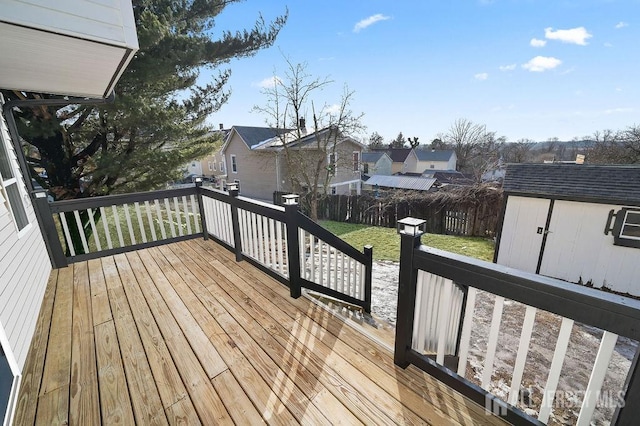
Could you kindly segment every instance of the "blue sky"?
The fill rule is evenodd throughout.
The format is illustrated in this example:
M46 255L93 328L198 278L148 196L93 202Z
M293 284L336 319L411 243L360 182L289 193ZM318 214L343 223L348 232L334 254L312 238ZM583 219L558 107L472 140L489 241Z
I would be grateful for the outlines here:
M464 118L480 124L513 142L524 137L540 141L553 137L568 140L604 129L620 129L640 123L640 0L548 0L379 1L375 0L248 0L227 7L218 18L216 30L250 28L260 13L269 21L289 8L289 19L272 48L259 52L256 56L229 62L232 73L229 86L232 92L230 101L208 120L215 125L265 125L265 117L251 111L252 107L267 101L260 91L261 83L285 71L284 54L295 63L306 62L310 73L319 77L329 76L336 83L318 95L316 103L338 103L344 83L355 92L352 110L364 113L365 137L376 131L389 141L402 131L405 137L419 137L420 143L428 143L439 133L446 132L455 119Z

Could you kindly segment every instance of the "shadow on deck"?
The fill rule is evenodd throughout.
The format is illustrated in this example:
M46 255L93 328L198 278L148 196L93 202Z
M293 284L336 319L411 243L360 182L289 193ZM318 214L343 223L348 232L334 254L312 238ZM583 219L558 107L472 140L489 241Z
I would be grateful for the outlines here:
M260 424L336 424L502 424L501 420L488 414L480 407L411 365L405 370L393 365L393 353L307 298L290 299L288 289L246 262L236 263L231 253L212 241L192 240L73 264L52 272L23 376L15 423L19 425L34 424Z

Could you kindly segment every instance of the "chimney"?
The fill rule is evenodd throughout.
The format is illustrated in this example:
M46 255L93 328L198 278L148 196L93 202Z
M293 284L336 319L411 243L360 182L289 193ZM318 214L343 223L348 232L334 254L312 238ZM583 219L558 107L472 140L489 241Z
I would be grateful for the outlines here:
M219 129L222 130L224 129L223 123L219 123Z
M299 121L299 129L306 129L306 123L304 118L300 118Z

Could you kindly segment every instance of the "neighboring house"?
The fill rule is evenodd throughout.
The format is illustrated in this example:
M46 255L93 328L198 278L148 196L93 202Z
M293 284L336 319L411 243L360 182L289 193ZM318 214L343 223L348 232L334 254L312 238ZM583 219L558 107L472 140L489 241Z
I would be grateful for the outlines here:
M377 175L372 175L364 184L366 189L370 190L385 189L393 189L412 190L427 191L433 187L436 182L436 179L431 178L408 176L395 175L391 176Z
M454 150L418 149L414 151L417 158L417 163L415 171L420 171L418 172L426 171L430 169L439 170L456 170L457 161L457 157Z
M217 182L226 178L226 170L224 162L224 158L220 145L217 149L205 157L188 163L186 167L186 176L193 175L211 177L215 177ZM222 140L225 141L230 131L229 129L224 129L222 124L220 124L220 129L213 132L208 135L219 134Z
M214 177L218 181L226 178L226 169L224 159L221 148L216 151L210 155L204 158L200 162L200 166L202 170L202 174L205 176Z
M76 0L61 2L28 2L13 0L4 0L0 12L0 88L94 98L103 98L111 93L121 74L138 48L133 12L130 2L99 2ZM28 350L34 335L37 319L52 266L46 249L33 200L37 197L22 158L15 154L21 149L12 113L13 108L0 98L2 113L0 121L0 424L11 424L13 413ZM59 389L52 389L41 397L52 401ZM35 106L39 100L27 101Z
M372 152L362 152L362 173L368 176L375 175L392 175L392 164L393 162L386 152L378 151Z
M371 152L384 152L392 159L392 165L391 174L411 172L417 171L416 167L417 163L417 158L413 149L411 148L388 148L384 149L376 149Z
M318 151L315 147L315 134L311 133L301 139L293 139L296 132L285 129L274 129L265 127L233 126L222 149L227 175L227 182L239 182L241 195L260 200L272 200L274 192L292 191L290 174L288 169L282 139L287 140L289 149L306 150L311 155ZM324 162L326 167L334 164L336 168L328 184L333 194L345 194L355 191L360 192L360 174L362 145L352 138L344 137L337 142L335 150L337 155L328 155ZM322 138L329 129L323 129L319 133Z
M560 164L511 164L507 167L504 183L505 202L504 215L498 236L495 259L500 264L564 280L640 297L640 185L640 166L611 166Z

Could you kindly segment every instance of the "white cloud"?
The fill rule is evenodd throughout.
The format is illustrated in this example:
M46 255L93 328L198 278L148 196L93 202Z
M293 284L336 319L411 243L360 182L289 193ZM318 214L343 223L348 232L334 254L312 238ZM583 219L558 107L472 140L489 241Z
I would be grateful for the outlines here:
M512 71L516 69L517 65L517 64L513 63L515 64L503 65L505 66L499 66L499 70L502 71Z
M253 86L265 89L266 88L272 88L276 86L276 84L280 83L283 81L277 76L271 76L273 77L268 77L259 82L251 84L253 85Z
M532 40L531 38L530 45L533 47L543 47L545 46L547 42L544 40L533 38Z
M522 65L523 68L528 70L532 72L543 72L555 68L560 65L562 61L556 58L552 57L536 56L526 63Z
M587 40L593 36L583 27L579 27L571 29L563 30L554 30L550 27L545 29L545 38L553 40L558 40L564 43L567 43L581 45L587 45Z
M487 80L489 76L488 73L479 73L474 75L474 78L481 81Z
M366 28L378 22L390 19L390 17L382 14L375 14L356 23L352 31L357 33Z
M621 21L615 25L616 30L617 29L620 29L628 26L629 24L625 22Z
M602 45L605 47L609 48L613 47L613 44L609 43L610 42L606 42Z

